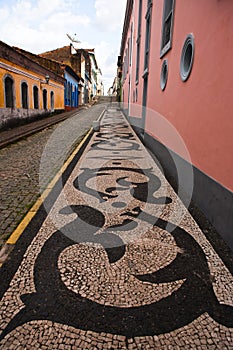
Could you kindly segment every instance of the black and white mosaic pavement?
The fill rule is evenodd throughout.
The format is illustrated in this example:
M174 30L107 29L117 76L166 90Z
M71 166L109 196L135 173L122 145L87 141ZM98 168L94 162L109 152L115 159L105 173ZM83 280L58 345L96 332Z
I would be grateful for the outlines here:
M64 187L25 253L10 283L3 294L0 307L1 349L173 349L177 348L214 349L233 349L233 278L196 223L179 199L155 163L129 126L121 112L115 108L109 108L102 119L100 132L95 133L85 151L74 168Z

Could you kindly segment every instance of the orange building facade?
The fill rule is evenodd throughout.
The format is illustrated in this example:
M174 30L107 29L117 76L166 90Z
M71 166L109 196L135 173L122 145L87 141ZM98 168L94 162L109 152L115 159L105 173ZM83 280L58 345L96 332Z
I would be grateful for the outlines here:
M62 76L58 75L33 61L13 48L2 42L0 42L0 123L0 127L3 128L8 125L13 125L23 119L29 119L42 114L48 114L54 111L64 110L64 84L65 80Z
M212 0L192 0L188 1L176 0L128 0L127 2L120 54L122 66L122 97L123 107L131 123L147 145L157 157L162 166L167 177L174 178L174 188L183 187L185 193L192 193L192 198L229 245L233 248L233 124L232 100L233 90L232 84L233 70L231 63L233 55L233 28L232 24L233 2L229 0L224 1Z

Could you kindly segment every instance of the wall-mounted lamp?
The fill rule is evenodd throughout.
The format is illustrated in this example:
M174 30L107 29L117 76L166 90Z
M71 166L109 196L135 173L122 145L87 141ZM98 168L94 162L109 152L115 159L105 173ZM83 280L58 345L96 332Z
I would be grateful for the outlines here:
M40 85L42 88L42 84L49 84L49 82L50 78L48 74L47 76L46 74L45 79L44 81L40 81Z

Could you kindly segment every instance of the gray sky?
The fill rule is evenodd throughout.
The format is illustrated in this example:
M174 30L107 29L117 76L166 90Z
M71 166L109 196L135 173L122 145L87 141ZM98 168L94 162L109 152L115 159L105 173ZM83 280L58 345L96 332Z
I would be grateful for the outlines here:
M95 51L98 64L102 71L105 89L105 93L112 84L116 71L117 57L119 53L126 4L126 0L7 0L0 0L0 16L1 20L0 31L0 39L10 45L19 47L34 53L40 53L52 50L62 46L69 45L70 41L66 35L67 33L81 41L78 47L87 48L95 48Z

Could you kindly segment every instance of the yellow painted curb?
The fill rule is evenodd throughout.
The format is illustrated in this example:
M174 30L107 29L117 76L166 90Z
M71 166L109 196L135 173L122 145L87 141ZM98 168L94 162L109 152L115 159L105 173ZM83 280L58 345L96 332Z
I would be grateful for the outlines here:
M26 215L11 235L6 242L6 244L15 244L23 232L37 212L44 201L52 190L58 180L67 168L77 153L81 148L88 138L92 132L93 128L91 128L67 160L63 165L62 167L55 176L52 181L51 181L35 203L32 207L27 213ZM1 262L0 264L0 268L2 266Z

